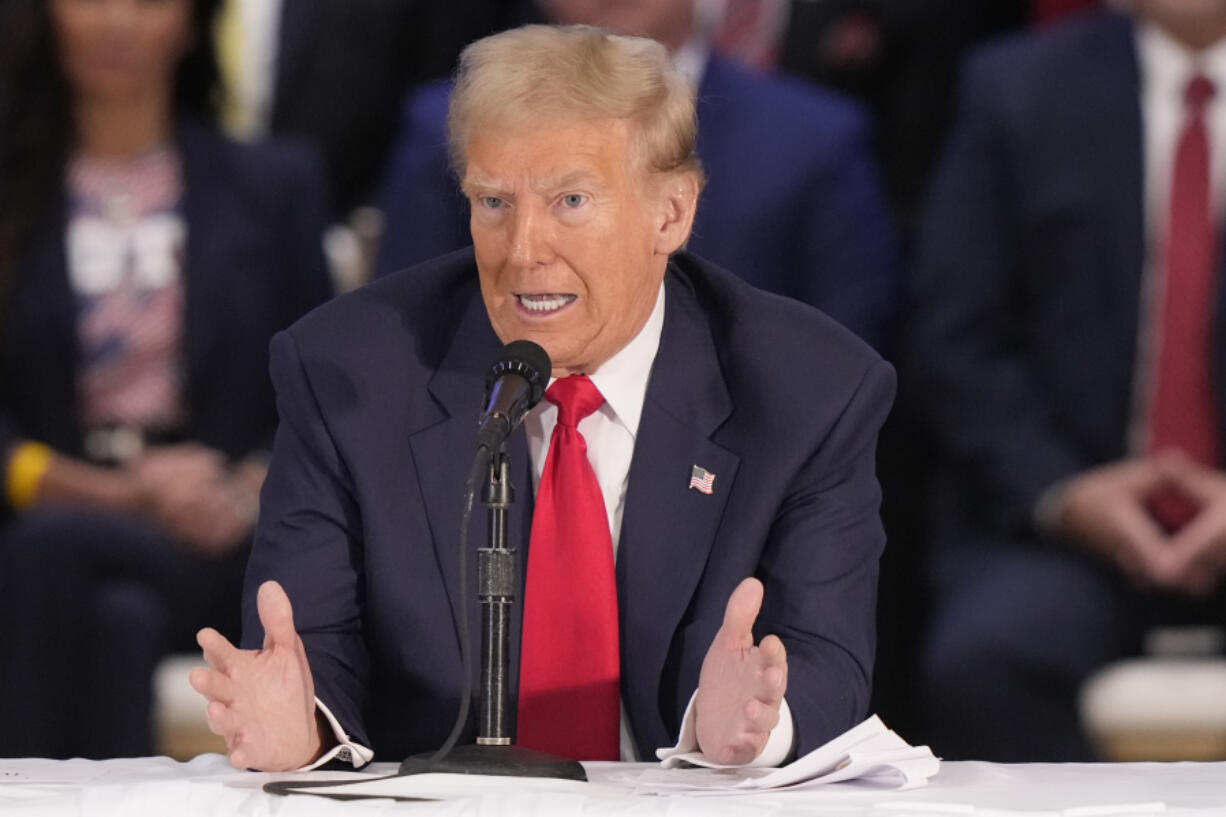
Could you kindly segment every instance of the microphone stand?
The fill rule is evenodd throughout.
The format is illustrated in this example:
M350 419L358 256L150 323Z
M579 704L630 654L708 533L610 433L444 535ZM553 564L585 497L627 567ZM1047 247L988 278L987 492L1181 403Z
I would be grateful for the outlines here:
M482 499L488 510L488 546L478 550L478 593L482 608L482 663L477 735L475 744L455 746L441 758L435 759L433 755L417 755L404 760L399 771L400 775L430 772L560 778L582 781L587 779L581 764L577 761L514 745L510 699L509 621L517 573L517 552L506 546L507 515L514 498L514 490L509 477L509 460L502 445L490 454Z

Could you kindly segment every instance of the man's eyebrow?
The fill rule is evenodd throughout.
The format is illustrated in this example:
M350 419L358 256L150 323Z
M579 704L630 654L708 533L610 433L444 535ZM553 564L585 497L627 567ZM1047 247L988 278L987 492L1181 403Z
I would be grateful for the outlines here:
M550 192L584 183L600 183L600 177L588 170L577 170L554 177L546 178L534 186L535 192Z
M580 184L601 184L601 177L589 170L577 170L551 177L545 178L533 185L532 190L539 194L547 194ZM463 193L468 196L476 194L504 194L507 188L498 180L483 176L476 176L462 181L460 186Z
M487 192L500 191L503 187L498 181L485 177L478 177L471 180L467 178L461 181L460 187L462 192L466 195L471 195L476 192Z

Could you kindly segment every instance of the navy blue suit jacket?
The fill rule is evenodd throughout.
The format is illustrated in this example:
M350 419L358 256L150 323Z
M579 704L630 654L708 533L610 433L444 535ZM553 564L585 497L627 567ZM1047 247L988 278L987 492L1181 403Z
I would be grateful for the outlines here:
M186 436L234 457L269 446L277 419L267 372L267 344L273 334L332 295L321 244L326 208L322 170L314 153L302 146L279 141L263 145L237 145L198 123L182 121L174 134L183 169L182 214L188 227L183 271L186 296L184 335L188 421ZM82 456L83 432L79 421L75 374L77 370L77 312L68 271L65 246L66 206L62 200L24 255L0 332L0 452L20 438L40 440L69 455Z
M915 333L911 337L912 373L928 402L928 415L952 458L961 533L1030 533L1031 516L1040 493L1059 479L1125 455L1132 399L1145 253L1142 124L1135 36L1130 19L1103 11L1042 32L993 45L976 56L967 68L959 121L929 201L919 255ZM1218 390L1225 385L1223 325L1217 322L1214 364Z
M689 249L764 289L799 299L819 308L880 349L899 306L900 285L894 229L873 155L868 119L856 104L797 79L754 71L728 58L710 57L697 96L698 153L709 179L700 201ZM449 83L436 83L420 87L406 102L399 140L390 163L383 196L386 225L378 266L383 274L470 244L467 203L459 194L446 154L446 117Z
M757 635L779 634L789 653L789 697L802 753L845 730L866 715L873 653L877 562L884 543L874 467L875 437L893 399L893 371L861 341L805 305L759 291L684 252L669 265L662 341L652 369L628 482L617 564L622 661L622 694L640 753L671 743L732 589L746 576L758 575L767 589ZM272 371L281 418L244 594L244 643L258 646L263 636L253 601L260 582L275 578L287 589L313 671L317 694L351 734L384 761L439 747L457 714L461 668L456 626L458 605L466 604L474 645L479 643L477 590L457 588L457 532L485 373L501 347L484 310L470 249L382 279L310 314L272 342ZM519 499L509 523L509 544L520 551L523 571L533 502L526 442L521 428L507 446ZM716 473L712 496L687 489L694 464ZM487 541L481 508L476 509L470 548ZM512 677L517 678L518 652L512 648Z

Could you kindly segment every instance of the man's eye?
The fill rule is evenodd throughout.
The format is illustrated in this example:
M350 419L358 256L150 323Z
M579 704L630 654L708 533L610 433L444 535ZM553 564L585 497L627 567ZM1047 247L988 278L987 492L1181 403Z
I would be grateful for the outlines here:
M563 205L568 208L576 208L582 205L586 201L586 197L580 194L570 194L563 197L562 200Z
M491 209L499 209L504 205L504 201L500 198L491 196L487 196L482 199L484 207Z

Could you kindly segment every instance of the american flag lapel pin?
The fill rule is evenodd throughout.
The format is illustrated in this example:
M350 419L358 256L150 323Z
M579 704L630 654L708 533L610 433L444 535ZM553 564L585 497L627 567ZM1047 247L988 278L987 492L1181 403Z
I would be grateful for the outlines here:
M693 465L689 485L689 489L695 489L705 494L709 495L713 494L713 484L716 474L698 465Z

